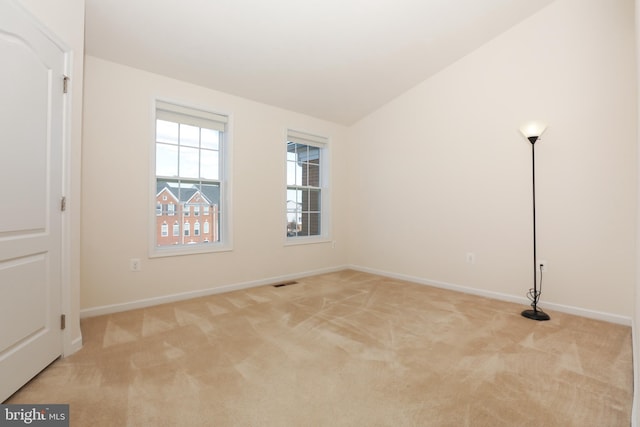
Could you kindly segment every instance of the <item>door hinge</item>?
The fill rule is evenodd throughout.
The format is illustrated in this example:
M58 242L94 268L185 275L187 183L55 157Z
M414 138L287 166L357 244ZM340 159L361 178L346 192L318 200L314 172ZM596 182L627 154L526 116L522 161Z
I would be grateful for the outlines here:
M60 208L62 212L66 211L66 198L64 195L61 199Z
M68 93L68 88L70 79L68 76L64 76L63 79L63 92L64 94Z
M61 321L60 326L61 330L64 330L66 327L66 316L65 314L61 314Z

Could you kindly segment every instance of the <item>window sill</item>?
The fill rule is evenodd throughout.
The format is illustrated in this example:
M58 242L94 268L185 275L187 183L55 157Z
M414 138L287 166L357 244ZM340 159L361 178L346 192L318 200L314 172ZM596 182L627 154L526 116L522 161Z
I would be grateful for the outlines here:
M331 243L332 242L330 238L322 236L317 237L287 237L284 243L284 246L295 246L313 244Z
M150 251L149 258L156 258L169 257L204 254L210 253L229 252L233 250L233 247L226 245L213 245L209 246L200 246L196 247L184 246L172 247L154 248Z

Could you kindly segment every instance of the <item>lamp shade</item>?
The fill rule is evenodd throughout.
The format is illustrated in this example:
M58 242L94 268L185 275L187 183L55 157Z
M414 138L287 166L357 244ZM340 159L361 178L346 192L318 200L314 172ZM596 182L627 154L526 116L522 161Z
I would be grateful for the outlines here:
M532 121L522 125L520 128L520 131L523 135L526 138L530 141L535 142L542 134L546 129L547 125L545 123L538 121Z

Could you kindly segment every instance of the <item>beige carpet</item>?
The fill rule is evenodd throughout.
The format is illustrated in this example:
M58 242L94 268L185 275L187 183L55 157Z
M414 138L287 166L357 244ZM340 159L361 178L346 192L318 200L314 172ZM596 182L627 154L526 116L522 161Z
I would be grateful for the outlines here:
M345 271L298 280L298 284L277 288L269 286L83 320L84 348L73 356L59 360L12 397L7 403L70 403L71 426L521 426L629 426L632 395L631 328L553 312L550 322L537 322L520 317L521 306L352 271Z

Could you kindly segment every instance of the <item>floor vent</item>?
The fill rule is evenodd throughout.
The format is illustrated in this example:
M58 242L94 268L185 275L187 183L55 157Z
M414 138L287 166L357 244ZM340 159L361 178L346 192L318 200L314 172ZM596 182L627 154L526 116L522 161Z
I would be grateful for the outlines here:
M285 282L277 284L271 285L274 287L280 287L292 285L299 283L295 281L288 281L290 282Z

